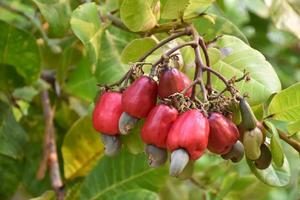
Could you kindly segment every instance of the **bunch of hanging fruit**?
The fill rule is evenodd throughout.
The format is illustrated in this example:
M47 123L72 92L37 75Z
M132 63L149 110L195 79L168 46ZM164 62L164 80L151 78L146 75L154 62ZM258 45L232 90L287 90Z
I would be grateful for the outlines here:
M93 124L95 129L100 132L105 146L105 155L112 156L117 154L122 147L120 135L127 135L140 119L145 119L141 132L141 138L145 145L145 151L148 156L149 166L156 167L163 165L168 159L168 152L170 152L170 176L180 176L188 166L203 155L206 149L215 154L221 155L223 159L239 162L243 157L245 152L247 159L252 160L259 169L267 168L271 161L271 155L268 146L264 144L265 138L262 124L258 122L244 96L240 95L235 83L241 81L249 81L249 75L245 72L243 77L238 78L234 77L228 80L221 74L210 67L209 58L206 47L213 42L206 43L191 26L178 32L163 40L131 66L130 70L118 81L110 85L101 85L101 91L93 112ZM175 67L171 67L171 61L177 60L178 50L187 46L191 47L194 51L195 57L195 72L193 80ZM192 40L181 44L165 52L157 62L153 63L143 62L147 57L167 43L181 36L190 36ZM242 122L238 126L232 122L232 107L240 107ZM225 87L222 91L216 91L211 82L211 75L214 75L222 81ZM146 74L143 67L150 64L152 69ZM203 62L200 53L202 49L206 63ZM203 78L206 73L206 85ZM197 94L197 85L200 89Z

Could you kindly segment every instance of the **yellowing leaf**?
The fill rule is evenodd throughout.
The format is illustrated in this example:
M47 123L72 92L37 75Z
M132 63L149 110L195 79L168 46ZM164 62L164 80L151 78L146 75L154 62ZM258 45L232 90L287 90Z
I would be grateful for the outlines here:
M92 119L87 116L80 119L76 122L72 126L65 137L62 147L62 151L64 163L64 171L66 179L72 179L76 177L86 175L95 164L102 155L103 155L104 147L101 141L99 133L95 131L92 125Z

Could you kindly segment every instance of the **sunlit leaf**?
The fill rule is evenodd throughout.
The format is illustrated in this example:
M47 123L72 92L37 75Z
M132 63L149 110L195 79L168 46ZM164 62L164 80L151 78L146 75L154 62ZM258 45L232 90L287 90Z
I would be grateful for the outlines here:
M176 19L183 15L184 10L185 10L188 5L190 1L191 0L167 0L163 6L162 11L161 17L165 19Z
M243 76L244 71L248 72L252 80L246 82L242 81L236 84L239 89L241 94L247 93L249 97L248 100L251 105L256 105L263 102L267 100L271 94L278 92L282 88L278 77L275 71L270 64L261 53L247 45L239 39L233 36L225 35L217 41L215 47L220 49L222 54L222 58L219 62L212 66L216 70L228 79L232 78L234 76L239 77ZM224 88L224 86L220 79L214 77L213 82L214 86L218 88Z
M289 121L296 121L300 120L300 83L298 83L293 85L288 88L281 91L277 94L274 97L271 102L269 106L268 114L273 116L271 117L278 120Z
M121 194L121 193L135 189L146 189L152 191L158 191L162 185L165 181L167 176L167 170L165 167L155 168L149 168L147 161L146 156L141 154L136 156L131 155L123 151L117 156L112 158L106 157L102 159L92 171L86 178L81 188L81 200L88 200L92 199L97 200L102 200L111 199Z
M156 17L152 11L150 3L150 1L146 0L134 0L136 1L128 0L123 0L120 9L120 13L121 19L126 26L131 30L135 32L142 31L146 31L152 28L156 25Z
M66 135L62 147L62 151L64 162L64 172L67 179L71 179L79 176L83 176L87 174L90 170L96 163L103 153L104 147L100 139L100 134L94 130L92 125L92 121L90 117L84 117L75 122Z
M134 40L126 46L121 55L121 59L123 63L127 64L131 62L135 62L148 51L153 47L156 45L156 41L153 38L149 37L144 37L146 38L136 39Z
M76 9L73 11L70 23L72 29L75 34L81 41L85 46L87 48L88 52L93 64L96 64L98 59L99 59L100 54L99 53L101 41L101 37L103 33L104 29L102 27L100 23L97 7L94 3L87 3L82 5L81 5Z

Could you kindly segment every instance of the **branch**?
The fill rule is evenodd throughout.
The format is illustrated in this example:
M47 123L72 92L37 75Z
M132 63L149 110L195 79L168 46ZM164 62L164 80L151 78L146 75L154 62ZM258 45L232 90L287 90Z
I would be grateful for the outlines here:
M177 46L176 46L169 50L164 54L163 54L159 60L153 64L153 68L162 63L167 59L169 58L169 56L178 50L184 47L188 46L192 46L192 47L198 44L193 41L192 41L190 42L183 43Z
M40 167L38 171L37 177L42 179L45 175L46 170L48 164L49 170L49 174L51 181L52 187L56 193L56 195L58 200L63 200L65 195L64 186L64 185L61 178L58 159L56 147L55 134L55 130L53 121L54 115L54 110L52 110L49 95L48 90L44 90L41 94L42 105L44 114L45 122L45 136L44 141L43 158L40 164Z
M279 137L291 146L297 151L300 153L300 143L296 140L290 137L289 137L283 132L277 129L279 134Z
M185 28L185 30L174 34L159 42L156 46L151 49L144 55L138 60L138 62L142 62L143 61L156 50L158 49L167 43L177 38L185 35L189 35L191 34L191 30L187 28L186 30Z

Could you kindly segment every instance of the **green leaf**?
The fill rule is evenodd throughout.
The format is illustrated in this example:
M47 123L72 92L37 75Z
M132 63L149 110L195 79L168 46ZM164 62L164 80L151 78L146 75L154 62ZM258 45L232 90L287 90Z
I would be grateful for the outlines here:
M80 6L73 12L71 20L71 27L75 34L82 42L84 44L92 63L92 72L95 77L99 83L106 83L114 81L120 78L122 74L124 74L127 69L121 62L121 58L120 53L124 43L123 38L111 34L110 30L104 30L101 26L98 13L97 6L93 3L87 3Z
M64 141L62 147L62 151L64 163L64 174L67 179L72 179L79 176L83 176L87 174L90 170L96 163L103 153L104 147L100 139L100 134L93 129L92 123L92 119L89 117L83 117L74 123L65 136Z
M29 200L56 200L55 192L53 191L48 191L44 192L41 196L38 197L32 198Z
M287 129L288 127L288 132L292 134L294 134L300 131L300 120L297 120L297 121L289 123Z
M144 152L144 144L142 140L141 139L140 132L141 134L141 129L144 123L144 120L139 120L137 124L135 126L128 134L129 135L121 136L122 142L122 144L127 148L129 152L135 155L139 154L143 152Z
M193 23L198 32L208 41L212 40L217 36L223 35L224 34L233 35L237 37L243 41L244 42L248 44L248 42L247 38L239 28L229 20L221 16L216 15L212 14L208 14L198 18L193 19Z
M146 38L136 39L134 40L127 45L124 49L121 55L121 59L123 63L127 64L131 62L135 62L141 57L148 51L156 45L156 41L153 38L149 37L144 37Z
M222 59L216 64L212 66L212 67L228 79L232 78L233 76L240 77L243 75L244 70L250 74L251 80L246 82L242 81L236 84L241 94L247 93L249 96L248 100L251 105L256 105L263 102L267 100L271 94L278 92L282 88L278 77L275 71L272 67L270 63L266 61L265 57L259 52L253 49L239 39L233 36L225 35L217 41L215 47L219 48L222 53ZM213 85L219 89L224 89L224 84L220 80L214 77L213 80Z
M38 47L34 37L28 33L20 29L14 27L0 20L0 63L8 64L15 67L16 71L29 83L31 83L36 80L39 76L41 67L40 62L40 57Z
M269 12L272 19L272 20L277 28L283 30L287 31L293 34L298 37L299 40L300 38L300 31L299 27L300 21L300 16L299 14L300 6L297 7L296 2L296 0L293 4L292 1L282 0L273 0L269 2ZM298 11L295 9L299 9Z
M165 19L176 19L181 17L179 16L183 16L183 13L186 8L188 5L190 1L191 0L167 0L163 6L162 10L161 17Z
M136 32L141 31L146 31L152 28L157 24L156 17L152 11L150 1L148 0L134 0L136 1L128 0L123 0L120 9L120 14L122 22L132 31Z
M106 157L100 161L96 167L93 170L86 178L81 188L81 200L93 200L100 199L102 200L111 199L120 194L127 191L135 189L146 189L152 191L158 191L162 185L165 181L167 176L167 169L164 167L156 168L151 168L148 166L146 156L141 154L136 156L131 155L123 151L117 156L113 158Z
M223 199L225 197L227 193L231 191L231 190L234 185L234 184L238 179L238 174L236 173L232 173L230 174L224 178L220 187L220 190L218 194L216 199Z
M103 35L101 42L101 47L100 52L101 56L97 64L96 68L95 75L99 84L102 84L106 83L113 82L120 79L123 74L127 71L129 67L121 62L121 53L123 49L123 47L124 41L120 39L117 35L112 34L109 30L106 30Z
M215 0L191 0L188 2L190 2L186 8L184 12L184 17L187 18L196 16L204 12Z
M48 1L42 0L33 0L40 10L42 14L46 20L49 24L50 28L50 33L54 36L61 36L66 32L69 27L69 21L71 13L71 9L70 5L69 0L46 0Z
M1 184L0 189L0 194L1 200L11 199L11 197L14 193L19 185L22 175L22 162L0 154L0 180Z
M66 91L71 94L75 96L79 97L90 102L94 99L98 91L96 78L94 77L91 71L91 68L87 67L89 64L89 62L87 58L83 58L81 61L73 71L69 74L67 82L65 86Z
M81 41L85 46L88 51L90 58L91 59L93 64L96 64L99 57L100 56L99 49L101 42L101 37L104 31L100 23L98 11L96 6L95 3L88 3L81 5L76 9L73 12L71 18L71 22L70 20L71 27L74 33Z
M24 86L26 87L18 88L13 92L13 96L18 99L22 99L29 102L38 94L38 91L31 86Z
M21 76L20 75L13 66L2 64L0 64L0 72L1 70L0 77L0 90L7 93L11 93L14 89L18 87L22 87L25 83L25 81L23 77Z
M264 170L260 170L256 168L254 162L250 160L247 159L247 163L254 175L264 183L270 186L278 187L282 187L288 185L290 181L291 175L289 164L286 158L285 157L282 167L278 167L275 165L271 164L268 168Z
M284 152L282 146L280 142L280 139L276 128L271 122L265 121L265 123L270 129L272 134L270 147L271 147L272 158L276 166L281 167L283 165L284 159Z
M20 159L23 157L24 153L24 148L27 141L27 136L25 132L22 127L18 124L14 117L12 113L9 105L0 101L0 154L3 155L16 159Z
M113 197L112 200L130 200L134 199L143 200L159 200L159 196L154 192L148 190L142 189L136 189L132 190L126 191L123 193L121 193Z
M273 116L271 117L278 120L293 122L291 121L296 121L300 120L300 83L297 83L285 89L276 94L269 105L268 114Z

